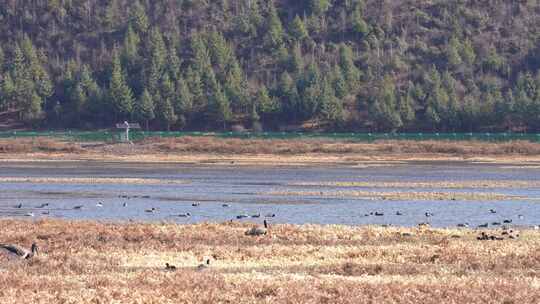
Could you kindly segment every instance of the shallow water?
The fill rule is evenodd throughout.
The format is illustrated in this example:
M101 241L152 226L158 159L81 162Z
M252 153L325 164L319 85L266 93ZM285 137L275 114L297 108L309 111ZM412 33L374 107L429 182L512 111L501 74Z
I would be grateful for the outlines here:
M414 226L421 222L427 222L437 227L451 227L461 223L468 223L472 226L512 219L512 224L528 226L540 224L540 189L535 187L523 188L473 189L431 189L350 187L346 188L331 186L295 186L291 184L348 181L387 182L488 181L540 181L540 169L533 167L514 167L490 164L417 162L387 166L383 164L353 167L349 166L315 167L275 167L211 166L168 164L105 163L100 162L46 162L40 163L0 163L0 177L81 178L95 177L116 178L145 178L188 181L186 184L125 184L121 183L99 184L74 184L19 182L0 182L0 217L23 216L31 211L38 218L46 217L116 221L134 220L141 221L175 221L181 223L192 223L204 221L225 221L233 219L242 214L252 215L261 214L261 218L249 218L241 220L260 221L267 214L276 214L270 221L281 223L347 224L352 225L378 224L400 226ZM270 195L271 192L329 192L351 190L385 192L398 191L403 192L416 191L501 193L521 197L498 201L466 201L384 200L343 197L329 197L325 195ZM190 213L192 217L184 218L176 216L181 213ZM150 213L144 211L152 207L157 208L158 212ZM370 212L382 212L385 216L372 216ZM49 203L48 207L36 208L44 203ZM82 210L73 210L78 205L84 206ZM431 212L434 216L426 217L425 212ZM191 206L195 202L200 202L199 206ZM126 199L121 196L137 196ZM103 207L96 206L99 201ZM404 215L395 215L399 211ZM22 208L15 207L22 203Z

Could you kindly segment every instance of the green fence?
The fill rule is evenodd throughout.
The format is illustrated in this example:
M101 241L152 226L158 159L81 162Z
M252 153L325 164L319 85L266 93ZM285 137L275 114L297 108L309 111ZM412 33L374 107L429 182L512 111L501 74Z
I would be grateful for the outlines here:
M535 142L540 142L540 134L510 133L315 133L293 132L260 132L256 133L244 132L224 132L220 133L194 132L147 132L134 130L130 132L130 137L133 141L137 141L147 138L157 137L162 138L171 138L187 136L214 136L222 138L243 138L247 139L251 138L266 139L301 139L305 138L336 139L364 142L370 142L378 140L436 140L467 141L471 140L484 141L510 141L521 140ZM85 142L120 142L124 131L66 131L60 132L56 131L24 132L9 131L7 132L0 132L0 138L35 138L44 137L57 138L70 141Z

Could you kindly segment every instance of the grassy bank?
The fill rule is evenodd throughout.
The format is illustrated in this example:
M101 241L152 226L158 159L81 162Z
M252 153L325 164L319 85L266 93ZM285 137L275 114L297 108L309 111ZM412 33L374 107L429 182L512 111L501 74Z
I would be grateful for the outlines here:
M458 141L378 141L373 143L325 139L254 139L220 138L208 136L204 137L150 138L133 144L86 143L68 142L50 138L22 139L0 139L0 159L42 160L46 159L65 160L77 160L81 159L121 161L162 162L228 163L232 161L238 164L266 164L283 163L287 164L332 163L354 164L356 162L372 161L431 160L482 160L506 162L525 162L529 161L540 162L540 144L526 141L502 142Z
M185 225L163 224L107 224L92 222L70 222L51 220L32 222L13 220L0 220L0 241L29 245L35 240L40 245L42 254L30 261L0 261L0 302L5 303L295 303L538 303L540 299L540 231L520 231L520 238L498 241L477 241L478 231L463 230L407 229L370 227L274 225L267 236L250 237L243 234L251 225L237 223ZM211 259L211 267L201 272L195 267L207 257ZM177 271L165 271L165 262L177 265ZM500 234L500 230L488 233Z

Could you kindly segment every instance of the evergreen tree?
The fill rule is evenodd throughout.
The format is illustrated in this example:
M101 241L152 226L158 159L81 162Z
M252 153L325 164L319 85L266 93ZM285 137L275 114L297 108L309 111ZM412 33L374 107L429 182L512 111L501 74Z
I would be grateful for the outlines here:
M134 115L135 119L144 121L147 132L149 129L149 121L155 119L155 114L154 112L155 108L155 104L153 99L151 95L148 90L144 90L143 94L137 99L134 108Z
M133 95L131 90L127 84L125 78L119 57L116 51L113 56L112 68L112 72L110 77L109 88L109 92L110 100L116 113L119 117L117 118L125 119L129 118L131 114L133 105Z
M264 40L265 44L271 51L276 50L282 45L284 32L283 31L283 27L275 6L273 0L270 0L268 3L269 9Z
M297 42L301 42L305 39L308 38L308 33L306 29L305 25L301 18L297 15L296 16L291 25L290 31L292 36Z

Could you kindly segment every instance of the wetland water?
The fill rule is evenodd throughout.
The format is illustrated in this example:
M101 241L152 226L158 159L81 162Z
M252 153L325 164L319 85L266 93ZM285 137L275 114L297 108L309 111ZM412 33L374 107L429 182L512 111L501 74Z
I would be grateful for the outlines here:
M279 223L345 224L350 225L387 224L397 226L414 226L421 222L427 222L437 227L452 227L460 223L469 223L472 228L481 224L512 220L512 224L527 226L540 225L540 169L536 166L522 166L495 164L420 162L386 165L381 163L352 166L282 167L223 166L175 164L152 164L85 162L0 162L0 217L14 217L34 215L34 219L46 217L72 219L84 219L114 221L172 221L180 223L194 223L204 221L219 222L235 219L240 215L262 215L258 218L249 217L240 220L261 222L265 215L276 214L269 221ZM422 194L438 192L437 198ZM503 197L491 198L491 194L499 194ZM145 212L151 208L157 208L156 212ZM191 217L178 217L189 212ZM426 218L425 212L434 214ZM481 200L474 195L484 195ZM376 217L375 212L385 214ZM73 209L81 205L83 209ZM385 196L394 193L390 198Z

